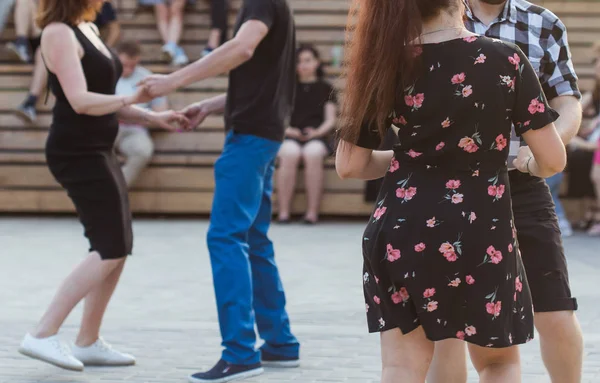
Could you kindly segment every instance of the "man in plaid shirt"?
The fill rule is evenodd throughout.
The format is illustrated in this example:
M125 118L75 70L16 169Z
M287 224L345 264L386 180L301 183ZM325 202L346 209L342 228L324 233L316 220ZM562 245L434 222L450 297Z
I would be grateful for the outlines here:
M566 262L563 250L560 232L550 192L544 180L518 170L510 170L509 174L514 217L520 249L532 295L535 314L535 325L539 333L543 360L550 375L553 383L576 383L581 381L583 342L580 328L574 312L577 308L576 299L571 296ZM567 40L566 28L556 15L546 9L523 0L466 0L466 26L473 32L517 44L528 57L538 74L541 85L550 104L561 116L554 124L565 145L577 134L581 120L580 94ZM464 345L462 341L447 340L436 343L435 354L429 373L429 383L465 383L467 379ZM510 150L509 169L514 169L512 163L523 143L513 134ZM494 371L477 371L481 374L493 376ZM521 155L533 156L526 147Z

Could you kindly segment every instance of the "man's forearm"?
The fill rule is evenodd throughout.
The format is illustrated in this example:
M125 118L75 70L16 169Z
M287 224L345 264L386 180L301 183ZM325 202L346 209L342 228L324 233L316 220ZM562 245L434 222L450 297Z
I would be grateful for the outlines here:
M567 145L578 132L581 125L582 117L582 110L580 102L574 96L560 96L549 101L551 107L557 111L560 115L557 121L555 121L555 126L564 144Z
M208 108L211 114L218 113L223 113L225 108L226 102L226 94L222 94L214 97L208 100L207 99Z
M237 40L233 39L224 44L205 57L175 72L170 75L178 87L184 87L196 82L209 78L214 77L227 72L239 66L250 59L253 53Z

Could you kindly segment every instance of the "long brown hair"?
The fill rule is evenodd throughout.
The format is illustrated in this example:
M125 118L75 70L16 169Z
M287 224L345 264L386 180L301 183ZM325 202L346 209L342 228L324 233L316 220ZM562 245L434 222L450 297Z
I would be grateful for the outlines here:
M41 0L38 10L38 15L36 21L39 27L43 29L52 22L59 22L71 25L74 25L82 20L87 21L93 21L98 10L90 4L90 0Z
M352 143L356 143L363 123L376 124L382 138L387 128L385 122L393 108L398 93L414 82L418 74L416 68L420 47L413 44L421 34L423 21L435 16L442 10L454 4L456 0L355 0L351 8L347 28L346 49L349 54L345 62L344 75L346 82L345 92L341 110L341 128L339 132L339 138Z

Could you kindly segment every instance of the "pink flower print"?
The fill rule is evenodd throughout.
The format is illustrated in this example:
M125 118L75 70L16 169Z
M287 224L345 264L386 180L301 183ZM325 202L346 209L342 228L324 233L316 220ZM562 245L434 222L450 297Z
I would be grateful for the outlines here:
M503 258L501 252L498 250L494 250L496 249L492 246L490 246L487 251L487 253L490 257L490 262L494 264L499 264L502 260Z
M511 90L509 91L514 91L515 89L516 78L512 78L509 76L504 76L500 75L501 83L501 84L506 86Z
M518 70L519 68L520 58L516 52L512 57L510 56L509 55L508 60L511 64L515 65L515 69Z
M466 283L470 285L474 284L475 283L475 279L470 275L467 275L465 279L466 279Z
M463 194L457 193L455 194L453 194L451 198L451 202L454 204L458 204L463 202Z
M391 244L387 244L386 248L387 254L387 258L389 262L393 262L401 258L401 253L399 249L394 249Z
M465 98L469 97L473 92L472 87L471 85L467 85L469 86L465 86L462 90L462 96Z
M501 184L502 185L498 185L496 191L496 196L498 199L502 198L503 195L505 191L505 185Z
M374 276L376 283L377 285L379 282L379 278L376 276Z
M395 159L397 158L392 158L389 169L389 172L392 173L399 169L399 162Z
M471 43L477 40L477 36L469 36L462 39L465 40L463 41L470 43Z
M478 177L479 175L479 170L475 170L472 174L473 177Z
M407 121L404 116L400 116L396 118L394 118L392 122L395 124L407 125Z
M373 298L373 301L377 304L379 305L381 301L379 297L375 295Z
M474 223L472 222L477 219L475 212L471 212L468 219L470 223Z
M397 198L401 198L404 199L406 195L406 189L402 188L398 188L396 191L396 194Z
M446 183L446 188L449 189L455 189L459 188L461 184L460 180L448 180Z
M416 57L422 54L423 50L421 46L417 46L413 48L413 56Z
M471 325L472 326L468 326L465 328L465 332L467 336L471 336L477 334L476 329L475 327Z
M460 285L461 281L459 278L457 278L449 282L448 286L451 287L458 287Z
M495 197L497 193L497 187L495 185L491 185L489 186L488 187L488 194L489 196L493 196Z
M427 246L422 242L416 245L415 244L414 250L417 252L423 252Z
M450 251L452 252L447 252L443 254L447 261L451 262L455 262L458 258L458 257L454 251Z
M483 64L487 58L484 54L480 54L475 60L475 61L474 65L479 64Z
M464 82L466 80L466 76L464 72L462 72L462 73L454 75L451 80L451 83L457 85L455 84L460 84Z
M434 293L436 292L435 288L428 288L424 290L423 297L425 298L429 298L436 294Z
M400 297L401 297L403 302L407 302L410 297L408 292L406 288L405 287L401 287L399 291Z
M437 310L438 306L438 302L436 301L431 301L427 303L427 310L428 312L432 312L436 310Z
M380 328L386 327L385 326L385 322L383 318L379 318L379 322Z
M421 107L424 101L424 94L422 93L420 93L413 97L414 104L414 108L417 109Z
M496 144L496 148L498 151L502 151L507 145L507 139L502 135L504 134L501 134L497 136L495 140Z
M440 142L436 147L436 151L439 151L444 148L445 144L444 142Z
M529 121L525 121L523 124L523 126L527 127L528 126L530 125L531 120L527 120Z
M515 279L515 287L516 291L521 292L522 292L523 285L518 275Z
M537 97L536 99L532 99L528 108L529 113L533 115L533 114L538 113L543 113L545 110L545 104L542 102L538 101ZM530 124L525 125L526 126ZM529 120L528 123L530 122Z
M436 218L434 217L426 221L427 225L427 227L428 227L432 228L436 226Z
M370 311L369 310L369 306L370 305L366 304L365 305L366 312Z
M412 96L408 95L407 94L404 98L405 104L410 107L414 106L414 100Z
M455 250L454 246L448 242L444 242L441 246L440 245L439 252L443 254L446 253L450 252L454 252Z
M374 217L376 221L380 219L385 213L387 209L386 207L380 207L376 209L373 216Z
M417 188L415 187L410 187L407 189L406 190L404 199L408 201L409 200L410 200L415 196L417 192Z
M514 295L514 300L516 303L517 299L517 292L515 292Z
M412 149L410 149L407 153L411 158L415 158L420 156L424 153L417 152Z
M511 242L508 246L508 251L510 254L513 250L513 246Z
M464 340L465 338L465 332L462 331L458 331L456 334L456 338L461 339L459 340Z
M499 316L501 311L501 301L497 301L494 305L493 301L486 304L486 309L487 313L493 316L494 318Z
M473 153L477 152L479 148L473 139L474 138L468 137L463 137L459 142L458 146L468 153Z
M443 128L447 128L451 126L452 125L452 121L451 121L448 116L441 124L441 125Z
M394 304L398 304L402 302L402 297L401 299L400 292L398 291L396 292L394 292L391 296L392 301Z

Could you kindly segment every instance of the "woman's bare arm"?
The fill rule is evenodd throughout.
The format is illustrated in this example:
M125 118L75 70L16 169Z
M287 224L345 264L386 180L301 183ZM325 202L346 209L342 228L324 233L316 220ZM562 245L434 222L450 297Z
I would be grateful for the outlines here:
M97 116L113 113L128 105L146 101L143 88L133 96L127 96L105 95L88 91L85 77L81 63L81 48L73 32L66 24L54 23L46 27L42 36L42 53L49 70L57 76L62 88L69 103L76 113Z

